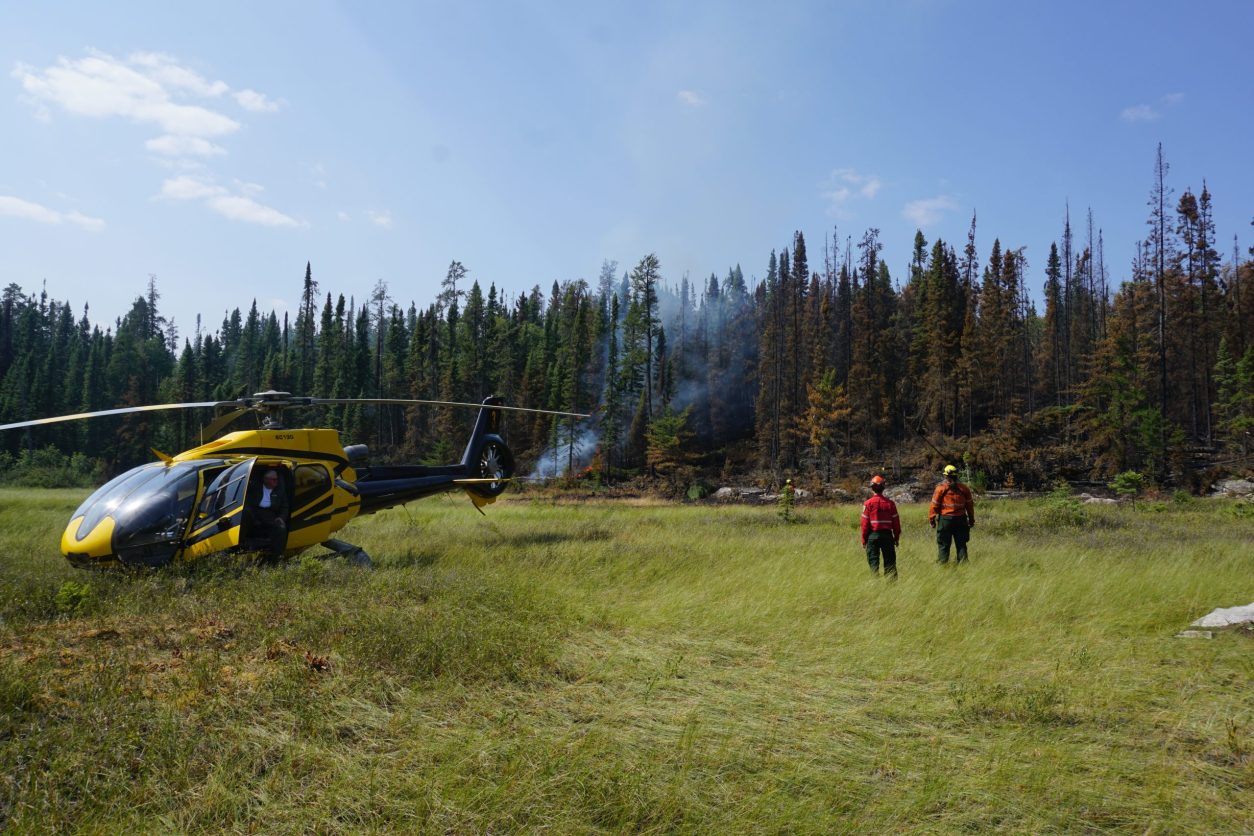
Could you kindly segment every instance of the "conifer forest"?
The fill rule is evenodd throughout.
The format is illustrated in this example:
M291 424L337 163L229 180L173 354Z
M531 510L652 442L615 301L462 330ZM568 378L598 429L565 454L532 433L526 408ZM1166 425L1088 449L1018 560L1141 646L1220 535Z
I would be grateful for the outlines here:
M1199 490L1210 475L1250 458L1254 434L1254 249L1217 239L1208 184L1173 185L1160 146L1150 182L1144 237L1129 264L1109 264L1094 214L1059 207L1059 229L1048 253L1030 254L992 220L973 216L965 241L930 240L918 231L911 252L885 255L875 228L808 241L798 231L756 264L701 276L674 276L650 253L629 265L606 260L596 280L567 280L513 295L453 260L436 299L409 300L404 278L381 282L364 298L348 295L306 263L296 314L262 310L245 300L219 323L173 324L162 315L159 277L149 277L126 314L112 323L93 321L88 300L57 300L54 287L35 289L12 276L0 299L0 423L125 406L227 399L271 389L312 396L476 401L495 393L512 405L594 413L584 421L527 415L509 416L506 436L527 472L617 481L643 475L680 490L698 478L741 478L776 484L786 476L820 485L887 466L912 472L954 459L992 485L1044 487L1058 479L1101 480L1125 470L1140 470L1159 483ZM66 423L0 435L5 462L48 448L97 460L103 476L151 459L150 447L175 452L196 444L209 412L175 411ZM357 405L293 418L298 424L336 426L346 442L367 442L377 461L457 460L473 411Z

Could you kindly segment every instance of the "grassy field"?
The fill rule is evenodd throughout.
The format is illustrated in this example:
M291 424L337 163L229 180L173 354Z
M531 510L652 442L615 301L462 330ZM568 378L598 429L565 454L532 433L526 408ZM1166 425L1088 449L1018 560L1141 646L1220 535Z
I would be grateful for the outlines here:
M342 533L372 553L375 571L304 558L279 568L185 569L135 576L74 571L55 550L61 529L84 492L1 491L0 496L0 828L15 832L230 831L626 832L1073 831L1226 833L1254 831L1254 633L1225 631L1208 642L1172 636L1209 609L1254 601L1254 517L1233 503L1214 501L1061 511L1044 501L981 503L969 567L938 568L923 506L905 506L899 583L870 578L857 541L857 507L801 508L799 522L784 523L768 508L504 500L480 518L465 500L434 499L355 523Z

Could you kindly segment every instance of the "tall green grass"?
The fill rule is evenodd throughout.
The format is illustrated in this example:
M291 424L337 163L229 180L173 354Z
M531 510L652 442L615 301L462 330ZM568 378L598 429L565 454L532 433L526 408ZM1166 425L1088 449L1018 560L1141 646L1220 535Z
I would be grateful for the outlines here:
M766 508L505 500L480 518L464 500L436 499L362 520L341 533L372 553L374 572L304 557L277 569L232 565L127 576L74 571L55 553L59 531L82 492L0 492L0 822L12 831L501 831L546 829L564 832L987 830L1236 833L1254 828L1254 636L1237 630L1205 642L1172 636L1209 609L1254 601L1254 518L1221 501L1090 509L1059 515L1047 501L981 504L968 566L939 567L922 506L905 507L899 582L870 577L857 540L856 507L802 508L791 525Z

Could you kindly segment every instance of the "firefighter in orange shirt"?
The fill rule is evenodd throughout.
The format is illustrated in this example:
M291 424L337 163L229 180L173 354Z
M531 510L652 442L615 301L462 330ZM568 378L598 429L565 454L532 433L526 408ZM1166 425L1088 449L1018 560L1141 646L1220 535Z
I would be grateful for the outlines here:
M956 467L948 464L943 471L945 479L936 487L931 503L929 514L929 525L937 530L938 564L948 564L951 540L956 546L956 563L960 564L968 561L967 543L971 529L975 526L974 505L971 489L958 480Z
M872 574L878 574L881 554L883 559L884 575L889 578L897 578L896 559L896 547L900 542L901 526L895 503L882 495L885 484L884 476L877 474L871 478L871 488L875 494L864 503L861 518L861 539Z

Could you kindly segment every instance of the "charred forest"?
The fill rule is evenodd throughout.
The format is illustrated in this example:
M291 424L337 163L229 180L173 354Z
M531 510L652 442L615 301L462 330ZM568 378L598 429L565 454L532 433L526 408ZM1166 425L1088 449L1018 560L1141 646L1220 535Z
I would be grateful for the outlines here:
M268 389L321 396L476 401L491 393L521 406L596 413L583 422L519 415L506 424L510 445L534 474L613 481L645 475L678 491L699 477L830 483L883 467L910 474L954 460L987 486L1042 487L1059 479L1089 480L1137 469L1161 484L1199 489L1220 471L1249 469L1254 428L1254 248L1220 251L1207 184L1173 193L1160 147L1148 205L1147 232L1127 266L1111 268L1094 215L1061 211L1057 238L1040 262L1030 263L1025 248L986 232L973 215L966 240L949 242L916 233L907 268L894 275L873 227L851 237L836 229L816 247L797 231L748 278L740 265L705 277L668 277L655 254L625 266L607 260L596 280L561 281L514 295L479 281L460 261L451 262L438 296L423 307L403 299L404 282L380 283L364 299L325 289L307 263L295 314L235 308L219 323L184 334L163 316L155 276L124 316L103 327L82 307L9 283L0 297L0 423L131 405L228 399ZM85 456L105 475L151 458L150 449L179 450L197 443L207 415L181 413L136 415L36 428L0 436L0 462L7 470L38 457ZM367 442L378 460L450 461L459 455L472 414L446 409L353 406L301 416L299 423L336 427L347 442Z

